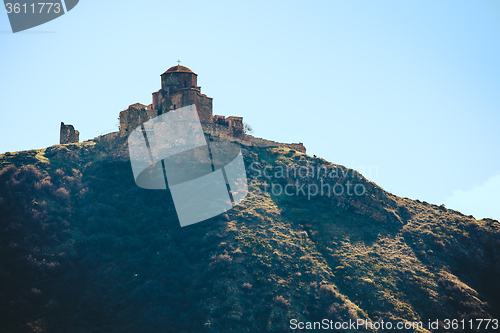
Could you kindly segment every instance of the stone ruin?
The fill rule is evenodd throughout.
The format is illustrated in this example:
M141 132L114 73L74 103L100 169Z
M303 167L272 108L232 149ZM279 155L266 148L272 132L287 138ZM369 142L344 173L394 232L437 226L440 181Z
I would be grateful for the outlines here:
M78 131L74 129L73 125L66 125L62 122L61 121L60 132L60 144L77 143L79 142L79 133Z

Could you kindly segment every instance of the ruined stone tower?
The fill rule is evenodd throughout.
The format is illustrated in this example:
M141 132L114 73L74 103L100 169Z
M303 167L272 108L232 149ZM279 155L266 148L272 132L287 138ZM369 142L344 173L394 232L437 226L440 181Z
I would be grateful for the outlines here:
M61 121L60 134L60 144L74 143L78 143L79 141L79 133L78 131L74 129L73 125L66 125L62 122Z

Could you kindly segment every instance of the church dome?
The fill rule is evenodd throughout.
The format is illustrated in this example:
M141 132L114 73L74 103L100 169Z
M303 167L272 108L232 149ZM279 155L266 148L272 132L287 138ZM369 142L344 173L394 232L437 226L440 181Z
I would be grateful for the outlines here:
M169 73L180 72L189 73L193 73L193 74L195 73L188 68L184 66L176 65L177 66L173 66L170 68L164 73L163 74Z

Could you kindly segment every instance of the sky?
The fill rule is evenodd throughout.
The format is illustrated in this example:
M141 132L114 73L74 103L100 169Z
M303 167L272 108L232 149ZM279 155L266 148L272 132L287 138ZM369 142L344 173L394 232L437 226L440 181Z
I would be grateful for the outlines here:
M308 153L357 170L386 190L399 196L440 204L478 218L491 217L500 220L500 130L500 4L497 0L457 1L388 0L368 1L175 1L154 0L109 2L82 0L73 10L54 20L26 31L13 34L6 13L0 15L0 113L0 153L42 148L59 143L60 121L74 125L83 141L117 130L119 112L134 103L151 104L151 93L160 88L160 75L178 60L197 73L202 92L213 98L214 114L242 116L253 127L255 136L281 142L303 142Z

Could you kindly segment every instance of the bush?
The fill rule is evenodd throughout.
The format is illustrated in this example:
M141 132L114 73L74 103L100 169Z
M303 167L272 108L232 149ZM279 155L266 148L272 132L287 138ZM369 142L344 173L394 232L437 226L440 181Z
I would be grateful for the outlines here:
M244 131L247 134L253 133L253 128L247 123L243 123Z
M339 299L343 299L343 297L336 289L334 285L329 285L325 284L320 287L319 291L321 298L325 300L326 301L331 301Z
M248 283L245 282L242 287L246 290L249 291L252 289L252 284Z
M281 308L286 308L290 306L289 301L284 298L283 296L279 295L280 296L276 296L273 300L275 305L276 305Z

